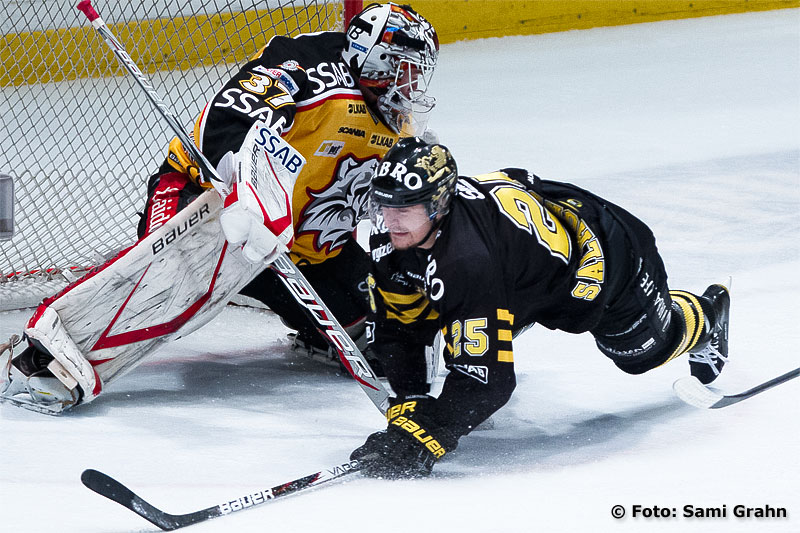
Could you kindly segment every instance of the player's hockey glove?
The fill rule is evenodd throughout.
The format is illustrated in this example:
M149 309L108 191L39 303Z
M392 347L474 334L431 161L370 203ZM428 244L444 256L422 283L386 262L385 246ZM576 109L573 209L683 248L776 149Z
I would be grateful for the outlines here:
M253 263L274 261L280 253L287 251L292 246L294 235L292 208L292 195L295 182L305 162L303 156L262 121L252 127L238 152L225 154L216 169L226 183L229 192L225 198L220 223L227 240L232 244L244 243L242 251L244 258Z
M445 429L436 424L424 411L429 411L435 400L429 397L411 397L403 399L394 399L392 407L387 411L388 429L371 434L364 445L353 451L350 458L361 462L362 466L361 471L365 476L391 479L425 477L429 475L436 461L456 448L457 438Z

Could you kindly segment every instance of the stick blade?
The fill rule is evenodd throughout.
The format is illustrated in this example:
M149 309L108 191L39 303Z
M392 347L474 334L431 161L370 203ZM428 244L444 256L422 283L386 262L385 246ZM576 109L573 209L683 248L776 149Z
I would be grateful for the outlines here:
M176 519L180 518L161 511L142 499L121 483L106 474L93 469L85 469L81 475L81 481L88 488L96 493L120 504L165 531L173 530L188 524L181 523Z
M136 496L132 491L111 477L103 473L93 469L85 469L81 475L81 481L87 488L124 506L129 507Z
M715 408L723 398L723 395L715 392L706 387L695 377L690 375L680 378L674 382L673 388L678 397L685 402L693 406L704 409Z

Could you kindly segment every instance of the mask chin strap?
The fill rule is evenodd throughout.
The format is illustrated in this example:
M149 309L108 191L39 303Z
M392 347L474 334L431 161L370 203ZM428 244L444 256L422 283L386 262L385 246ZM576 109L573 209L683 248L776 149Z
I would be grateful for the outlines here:
M433 225L423 238L421 238L419 242L415 244L412 248L418 248L422 244L426 242L440 227L444 218L439 219L434 221ZM436 212L430 216L434 217L436 216Z

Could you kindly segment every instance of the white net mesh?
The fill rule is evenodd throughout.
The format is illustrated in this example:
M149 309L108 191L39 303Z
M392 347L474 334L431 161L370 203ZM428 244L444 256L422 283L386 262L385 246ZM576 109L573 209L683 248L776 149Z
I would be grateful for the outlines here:
M15 232L12 240L0 242L0 310L33 305L136 240L137 211L143 210L147 179L163 162L169 140L174 136L133 80L125 72L71 0L0 0L0 93L0 173L12 175L15 185ZM94 6L182 123L189 127L204 104L241 63L251 57L275 34L285 35L341 28L342 2L319 0L163 0L143 2L94 1Z

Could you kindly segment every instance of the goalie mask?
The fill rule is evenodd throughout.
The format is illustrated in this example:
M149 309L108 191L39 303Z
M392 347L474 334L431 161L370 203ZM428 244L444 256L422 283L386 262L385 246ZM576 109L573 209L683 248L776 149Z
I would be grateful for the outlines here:
M403 208L419 205L424 205L427 220L433 221L449 212L450 204L455 193L458 173L456 163L447 147L439 144L428 144L419 137L410 137L399 140L387 153L381 161L371 181L370 192L370 216L374 225L380 228L383 217L382 208Z
M341 56L359 79L359 83L366 100L377 110L388 127L400 135L421 135L425 130L428 114L435 105L435 99L426 94L437 61L439 48L438 38L431 24L409 7L389 4L372 4L351 20L347 30L347 46Z

